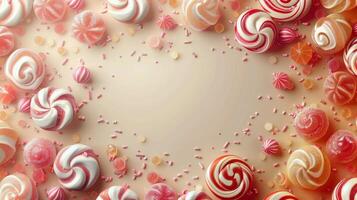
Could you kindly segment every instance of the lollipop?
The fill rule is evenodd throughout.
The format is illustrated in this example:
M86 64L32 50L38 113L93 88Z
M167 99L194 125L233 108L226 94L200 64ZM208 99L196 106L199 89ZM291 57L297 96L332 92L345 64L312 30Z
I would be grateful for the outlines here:
M52 23L57 22L63 19L66 13L67 7L67 6L64 1L65 0L34 0L33 8L36 16L40 21L47 23Z
M8 28L4 26L0 26L0 57L3 56L5 56L11 53L11 52L14 48L15 44L15 40L14 35Z
M329 178L331 170L330 162L321 151L319 148L313 145L309 145L294 151L290 156L287 162L287 174L289 179L293 184L309 190L315 190L325 184Z
M33 0L10 0L12 1L6 0L0 0L0 25L8 26L15 26L19 24L21 22L31 13L32 9Z
M268 12L269 15L275 20L282 22L287 22L292 21L303 18L310 10L312 5L312 0L259 0L259 2L263 9Z
M73 33L75 38L81 42L86 43L90 45L94 45L100 43L106 36L106 28L104 22L100 17L93 13L89 11L83 11L75 16L72 25Z
M180 197L178 200L212 200L206 193L197 191L191 191L187 193Z
M96 200L137 200L139 199L136 193L129 189L130 188L126 185L122 186L113 186L105 190L100 193Z
M62 187L54 187L50 189L47 192L47 194L48 200L65 200L67 199L65 191Z
M176 194L167 184L163 183L158 183L153 185L152 185L151 189L145 194L145 196L144 200L177 200L177 196Z
M357 75L357 37L353 38L346 48L343 55L345 65L347 69L351 74L356 75Z
M357 177L353 177L353 178L344 179L337 184L333 192L332 196L332 200L356 200L357 196Z
M352 133L346 130L339 130L333 134L328 140L326 145L327 153L331 159L337 162L342 163L347 163L352 161L357 158L357 136L356 136Z
M100 170L98 162L95 154L91 148L83 144L75 144L63 148L59 152L56 157L54 164L54 171L58 178L60 182L65 188L73 190L87 190L91 188L97 181L100 175Z
M37 200L38 198L38 194L35 183L29 178L25 175L21 173L16 173L7 176L1 180L0 185L0 199L3 200L12 200L16 199L21 200Z
M328 118L326 114L323 110L315 108L306 108L301 111L301 112L297 114L295 119L294 122L294 126L297 132L298 133L304 138L310 141L316 141L320 139L326 134L329 127L329 122Z
M184 0L182 6L182 10L184 17L185 22L194 30L197 31L201 31L205 30L211 26L215 25L218 21L221 16L221 14L219 8L219 4L220 4L219 0Z
M351 26L341 15L335 14L330 15L319 19L316 23L312 31L312 37L313 43L317 49L323 53L334 54L339 52L344 49L351 36L352 30Z
M4 66L5 76L16 86L20 89L28 91L33 91L37 89L42 83L45 77L46 70L45 69L45 65L42 58L38 54L33 51L29 49L22 48L18 49L11 54L6 61Z
M16 144L18 140L18 135L15 130L14 130L8 126L5 122L1 121L0 122L0 166L4 164L11 159L14 155L16 151Z
M84 67L85 66L81 66L77 68L73 73L73 77L76 82L81 84L85 84L90 82L91 78L91 74L88 68Z
M356 92L357 83L354 77L348 73L343 71L339 71L331 74L327 77L324 83L324 90L326 98L333 103L337 105L343 105L348 103L353 99Z
M31 165L36 168L44 168L49 166L53 164L56 155L56 151L55 147L51 141L45 139L39 138L35 138L30 141L25 145L24 150L24 158L26 163Z
M355 0L320 0L321 5L327 9L331 9L332 12L336 13L340 13L345 11L350 10L356 7L357 7L357 1Z
M250 166L243 160L237 156L233 155L224 155L217 158L211 163L207 169L206 174L206 183L208 187L211 191L217 198L224 199L234 199L238 200L243 198L251 189L253 180L253 174Z
M235 25L235 37L239 44L240 44L247 49L254 52L258 53L262 53L268 51L273 45L277 37L278 31L275 23L269 15L265 12L261 10L257 9L250 9L241 14L238 19Z
M150 3L146 0L107 0L109 13L117 20L121 22L130 23L139 23L143 21L148 14L150 9Z
M298 200L298 198L294 197L296 196L290 193L291 192L283 191L276 191L278 192L274 192L270 194L266 197L265 196L264 200Z
M59 89L48 87L40 90L37 94L32 97L30 111L31 117L36 124L42 128L46 130L50 130L55 131L63 129L71 123L77 110L77 108L74 97L65 89Z

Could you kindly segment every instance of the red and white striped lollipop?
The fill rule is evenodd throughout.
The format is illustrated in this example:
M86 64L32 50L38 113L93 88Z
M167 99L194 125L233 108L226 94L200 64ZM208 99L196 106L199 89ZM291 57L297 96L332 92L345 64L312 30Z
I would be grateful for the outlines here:
M148 0L107 0L108 6L108 11L111 15L112 17L121 22L130 23L139 23L143 21L148 14L150 9L150 4Z
M3 25L9 27L15 26L17 25L25 19L32 11L33 0L0 0L0 25Z
M275 192L274 192L270 194L266 197L265 196L264 200L298 200L298 198L294 195L289 192L285 191L277 191Z
M5 56L9 54L13 51L15 45L15 41L14 34L8 28L4 26L0 26L0 57L3 56Z
M250 166L243 160L237 156L233 155L222 155L214 160L208 167L206 173L206 183L211 192L218 198L224 200L229 200L233 199L238 200L244 198L247 193L252 189L253 179L253 173Z
M50 23L58 22L59 21L63 19L66 13L67 7L66 3L62 0L34 0L33 8L36 16L41 22Z
M32 97L30 109L31 117L34 122L41 128L46 130L57 131L62 129L68 126L72 121L77 110L76 102L72 94L70 94L67 90L63 89L59 89L48 87L40 90L37 94Z
M282 22L287 22L292 21L303 18L310 10L312 6L312 0L259 0L259 2L262 8L266 11L267 11L270 16L275 20Z
M96 155L90 147L83 144L75 144L67 146L60 150L56 157L53 168L55 173L58 178L60 183L66 188L72 190L87 190L91 188L97 181L100 175L100 170Z
M356 200L357 198L357 177L353 177L353 178L344 179L337 184L333 192L332 196L332 200Z
M276 25L272 18L264 11L257 9L249 9L241 14L238 19L235 25L235 37L239 44L240 44L245 48L253 52L260 53L266 52L273 46L278 34L278 30Z
M129 189L128 185L123 185L125 186L112 186L105 190L100 193L96 200L137 200L139 199L136 193L133 191Z
M0 199L3 200L34 200L38 200L38 194L37 189L35 184L30 178L25 175L21 173L16 173L9 175L2 179L0 183Z
M201 191L191 191L189 192L188 192L180 197L178 200L212 200L207 194Z
M0 166L4 164L11 159L14 155L16 151L16 144L19 138L17 132L13 129L8 126L5 122L1 121L0 122Z
M349 72L353 74L353 75L357 75L357 37L356 37L352 39L345 49L343 56L345 65Z

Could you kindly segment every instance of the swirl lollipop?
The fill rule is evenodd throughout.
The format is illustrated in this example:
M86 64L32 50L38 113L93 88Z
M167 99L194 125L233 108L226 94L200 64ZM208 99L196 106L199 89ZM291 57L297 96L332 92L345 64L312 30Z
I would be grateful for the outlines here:
M346 72L340 71L330 74L326 79L324 85L324 90L326 98L333 103L337 105L344 105L348 103L353 99L356 92L357 84L356 80L353 76Z
M63 148L59 152L56 157L54 164L54 171L58 178L60 182L65 188L73 190L87 190L91 188L97 181L100 175L100 170L98 162L95 154L91 148L83 144L75 144Z
M329 139L326 144L327 153L331 159L337 162L342 163L347 163L352 161L357 158L357 137L352 133L346 130L340 130L336 132L329 138Z
M315 190L325 184L329 178L331 170L330 162L321 151L319 148L313 145L309 145L294 151L290 156L287 162L287 174L289 179L293 184L309 190Z
M353 177L353 178L344 179L337 184L333 192L332 196L332 200L356 200L357 196L357 177Z
M21 22L30 14L32 10L33 0L10 0L12 1L6 0L0 0L0 25L2 25L10 27L18 25Z
M221 14L219 8L219 0L184 0L182 5L182 9L184 17L185 22L194 30L198 31L202 31L216 24L221 16Z
M356 37L351 40L351 41L347 46L345 49L343 56L346 67L349 72L354 75L357 75L357 37Z
M52 142L48 140L41 138L34 138L27 143L24 148L24 158L26 163L31 165L36 168L44 168L49 166L53 164L56 154L56 149Z
M262 53L268 51L273 45L277 37L278 31L275 23L269 15L265 12L261 10L257 9L250 9L241 14L238 19L235 25L235 37L239 44L240 44L247 49L254 52L258 53Z
M187 193L180 197L178 200L212 200L207 194L201 191L191 191Z
M40 21L47 23L52 23L57 22L63 19L66 13L67 7L66 3L62 0L34 0L33 8L36 16Z
M11 53L15 46L15 40L14 35L8 28L4 26L0 26L0 57L3 56L5 56Z
M0 183L0 199L3 200L11 200L15 199L24 200L38 200L38 194L35 183L29 178L25 175L21 173L14 173L14 174L6 176Z
M139 23L143 21L149 12L150 8L150 4L149 4L148 0L107 0L108 4L108 10L111 15L117 20L121 22L130 23Z
M323 7L324 7L327 9L331 9L332 12L337 13L342 13L342 12L350 10L356 7L357 7L357 1L355 0L320 0L321 3Z
M263 9L268 12L269 15L275 20L282 22L287 22L292 21L303 18L310 11L312 4L312 0L259 0L259 2Z
M350 24L340 15L336 14L331 14L331 15L319 19L316 23L312 31L312 37L313 43L317 49L323 53L334 54L339 52L344 49L351 36L352 32L352 28Z
M298 198L294 195L289 192L285 191L276 191L278 192L274 192L270 194L266 197L265 196L264 200L298 200Z
M136 193L129 189L130 188L126 185L122 186L113 186L105 190L100 193L96 200L137 200L139 199Z
M252 186L253 178L253 174L250 166L243 160L237 156L233 155L224 155L217 158L211 163L207 169L206 174L206 183L208 187L211 191L217 198L224 199L241 199L251 190Z
M5 75L14 85L23 90L29 91L33 91L39 88L44 80L46 71L45 69L45 65L42 58L36 53L29 49L22 48L18 49L11 54L6 61L4 67Z
M18 140L18 135L15 130L14 130L8 126L5 122L1 121L0 122L0 166L4 164L11 159L14 155L16 151L16 144Z

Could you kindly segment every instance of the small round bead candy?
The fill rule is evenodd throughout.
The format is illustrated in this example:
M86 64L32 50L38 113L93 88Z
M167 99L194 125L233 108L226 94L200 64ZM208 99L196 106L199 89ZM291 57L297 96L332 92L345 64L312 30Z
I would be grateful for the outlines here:
M357 158L357 136L350 132L351 131L343 130L339 130L333 134L328 140L326 144L327 153L332 160L341 163L346 163L351 162Z
M46 139L40 138L34 138L27 143L24 148L24 159L26 163L36 168L44 168L49 166L52 165L56 156L56 150L54 144L50 141Z
M18 103L18 110L21 112L25 113L29 113L30 111L31 98L23 97L25 98L21 98Z
M344 105L350 102L354 97L356 92L357 84L356 80L353 76L346 72L340 71L332 73L325 79L324 85L324 89L325 95L328 100L336 105Z
M262 146L265 153L269 154L270 155L275 155L280 154L281 150L279 143L274 139L268 139L264 141Z
M76 68L73 73L73 78L77 83L82 84L86 84L90 82L91 80L91 73L89 69L83 66L79 66L81 67Z

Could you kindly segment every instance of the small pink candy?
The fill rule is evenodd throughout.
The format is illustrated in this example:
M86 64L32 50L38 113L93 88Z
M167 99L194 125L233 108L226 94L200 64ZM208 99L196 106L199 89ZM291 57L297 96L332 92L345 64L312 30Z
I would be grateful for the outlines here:
M84 8L85 6L85 0L65 0L66 4L67 2L68 7L69 7L75 11L78 12Z
M54 187L53 187L48 190L47 189L47 194L48 200L67 200L67 196L65 191L62 187L56 186Z
M154 49L159 49L159 50L163 48L163 44L161 38L157 36L150 36L147 41L147 42L149 46L150 47Z
M330 73L333 73L342 69L344 65L343 62L343 61L340 57L336 56L329 60L327 64L328 64L328 68Z
M31 98L25 97L23 98L21 98L18 103L18 109L19 111L24 113L28 113L30 112L30 108Z
M353 36L357 36L357 24L356 22L353 26Z
M177 24L173 18L169 15L163 15L158 18L157 22L156 22L159 27L163 30L172 30L176 28Z
M151 189L145 194L145 200L177 200L177 196L176 192L171 189L171 187L164 183L158 183L153 185L152 185Z
M77 83L82 84L86 84L90 82L91 80L91 73L89 69L83 66L79 66L81 67L76 68L73 73L73 78Z
M237 9L238 11L241 7L240 2L237 0L232 0L230 4L231 5L231 9L236 11Z
M262 146L265 153L269 154L270 155L275 155L280 154L281 150L279 143L274 139L268 139L264 141Z
M293 83L288 75L289 74L287 74L283 72L277 72L273 73L273 85L276 89L287 90L293 90L295 86L294 87L294 83Z
M34 169L32 175L32 177L36 184L41 184L45 182L46 182L47 178L47 176L43 169Z
M53 164L56 155L56 151L55 147L52 142L46 139L40 138L34 138L25 145L24 150L24 159L26 163L36 168L44 168L49 166Z
M279 34L278 39L279 43L284 44L288 44L293 42L300 38L300 36L297 31L296 31L291 28L287 27L284 27L279 30Z

